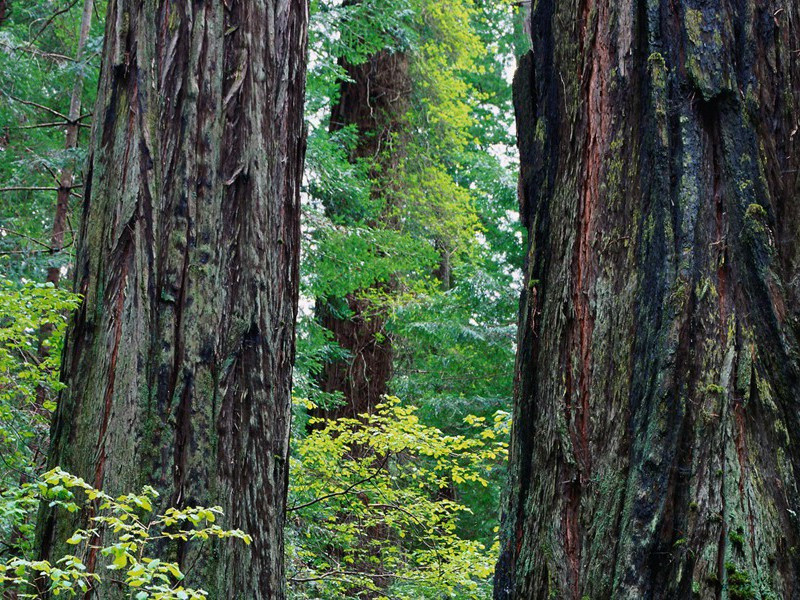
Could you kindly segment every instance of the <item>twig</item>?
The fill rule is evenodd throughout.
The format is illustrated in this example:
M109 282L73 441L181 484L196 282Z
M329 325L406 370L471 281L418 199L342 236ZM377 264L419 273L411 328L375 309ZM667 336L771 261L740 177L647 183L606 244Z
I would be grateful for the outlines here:
M0 47L6 48L8 50L13 52L19 50L33 55L51 59L57 61L63 61L78 62L72 57L56 53L44 52L35 48L30 48L22 46L15 46L4 42L0 42Z
M60 187L40 186L13 186L7 187L0 188L0 192L28 191L58 191Z
M0 230L5 232L8 234L17 236L32 242L45 248L52 252L53 248L47 244L29 236L25 234L8 228L4 226L0 226Z
M327 499L348 494L350 492L356 487L373 479L378 475L388 460L390 453L387 452L381 463L371 475L363 479L353 483L343 490L338 492L333 492L319 497L303 504L293 506L287 509L287 512L292 512L310 506Z
M32 125L14 126L15 129L32 129L48 127L65 127L71 124L77 125L79 127L90 128L90 126L86 124L78 122L74 123L68 120L63 121L65 122L50 122Z
M29 41L29 45L32 46L34 42L38 39L45 30L55 19L57 17L67 12L73 8L77 4L78 0L73 0L69 5L62 9L55 12L50 17L40 29L34 37Z
M69 117L66 115L56 110L41 104L31 101L22 99L12 95L4 92L5 95L13 100L25 105L32 106L48 112L66 121L69 121Z
M287 578L294 583L301 583L317 581L336 575L347 575L359 577L378 578L391 578L409 581L417 581L413 578L395 573L381 573L377 574L358 571L336 570L332 570L315 577L294 577L294 576ZM421 570L425 569L417 569Z

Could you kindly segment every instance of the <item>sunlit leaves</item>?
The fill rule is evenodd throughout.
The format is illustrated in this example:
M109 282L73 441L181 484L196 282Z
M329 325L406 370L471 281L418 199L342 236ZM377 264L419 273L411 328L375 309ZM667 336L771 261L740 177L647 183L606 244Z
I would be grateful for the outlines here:
M468 509L453 494L453 485L468 482L486 486L488 474L505 458L508 419L501 413L492 424L477 416L468 420L469 435L448 435L420 420L417 409L390 397L371 414L356 419L312 420L313 431L297 442L291 470L289 548L289 582L296 598L349 598L353 590L378 591L380 581L389 586L387 596L393 598L488 598L488 582L495 556L481 543L458 536L457 521Z
M16 591L19 598L39 598L35 585L55 596L77 597L97 582L112 578L125 586L136 600L202 600L208 597L204 590L184 587L181 583L186 575L178 564L148 555L157 547L162 547L159 540L179 540L184 541L235 538L247 544L251 543L250 537L242 531L225 529L214 523L223 511L218 507L168 508L162 515L154 514L153 503L158 497L156 490L146 485L140 493L130 493L114 497L91 486L82 479L57 468L45 473L36 484L25 484L17 488L17 501L30 511L42 500L52 506L70 511L85 510L90 524L88 529L76 530L65 542L75 548L75 553L58 558L55 562L28 559L24 554L0 563L0 583ZM104 570L94 572L86 566L98 555L104 559Z
M19 482L20 473L28 473L34 455L41 455L46 450L41 444L46 435L50 414L55 409L54 394L60 387L59 378L60 352L68 316L80 301L78 296L55 288L50 284L17 284L0 277L0 453L4 459L0 466L0 485ZM40 332L45 325L51 328L51 335L40 341ZM4 527L0 520L0 533Z

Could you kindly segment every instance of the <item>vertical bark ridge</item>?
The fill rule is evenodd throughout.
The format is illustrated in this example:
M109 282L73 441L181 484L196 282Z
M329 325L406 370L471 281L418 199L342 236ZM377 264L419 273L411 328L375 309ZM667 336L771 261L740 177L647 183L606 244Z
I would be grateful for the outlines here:
M510 479L495 586L496 598L800 598L800 526L796 477L800 470L800 402L796 271L800 238L796 223L797 175L798 63L786 59L800 44L800 8L791 2L627 0L612 4L581 0L564 3L541 0L532 9L533 52L520 61L514 85L521 162L520 187L521 218L531 234L521 306Z
M303 0L234 0L187 3L159 0L138 3L120 0L109 4L103 63L78 246L74 287L85 296L68 334L62 377L66 384L55 419L51 462L86 478L113 495L151 484L161 493L162 509L169 505L223 505L228 525L246 530L254 539L249 549L233 543L215 551L189 544L163 551L174 554L184 567L195 563L187 582L206 588L214 598L280 598L284 596L282 531L287 480L291 374L298 292L299 188L304 154L303 103L307 7ZM44 557L63 555L65 535L81 522L62 513L48 513L39 536ZM102 589L102 597L114 597L112 590Z

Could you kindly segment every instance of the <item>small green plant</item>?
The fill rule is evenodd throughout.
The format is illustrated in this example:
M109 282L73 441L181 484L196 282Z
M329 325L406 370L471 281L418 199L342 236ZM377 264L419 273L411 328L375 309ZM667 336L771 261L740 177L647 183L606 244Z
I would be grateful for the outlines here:
M744 533L744 529L740 526L734 531L730 531L728 536L730 541L733 545L738 551L742 551L744 547L745 541Z
M54 396L62 385L59 381L60 354L68 314L79 304L80 296L56 288L51 284L15 283L0 276L0 457L0 489L9 489L20 482L20 476L31 478L34 466L46 452L45 445L51 412L55 409ZM8 520L7 510L0 510L0 535L7 535L3 522ZM42 338L41 333L45 327L49 329L50 336Z
M184 587L181 583L185 576L177 563L166 561L149 555L157 541L176 540L180 541L237 538L249 545L251 539L240 530L224 529L215 523L222 510L218 507L169 508L161 515L154 514L153 503L159 494L148 485L138 494L131 493L113 497L93 487L80 478L57 468L44 474L39 482L22 485L17 493L19 506L32 511L40 500L73 513L85 508L89 512L90 528L75 531L66 543L75 548L74 553L65 555L52 562L47 560L34 560L22 556L14 557L0 565L0 583L5 590L14 590L19 598L39 598L42 589L55 596L73 597L86 592L106 579L105 573L91 571L87 566L90 557L103 556L106 563L105 569L116 583L121 583L129 592L129 597L134 600L202 600L208 596L204 590Z
M758 596L752 582L749 574L745 571L739 570L735 564L730 562L726 562L725 567L727 575L728 585L728 590L731 598L735 600L751 600L757 598Z

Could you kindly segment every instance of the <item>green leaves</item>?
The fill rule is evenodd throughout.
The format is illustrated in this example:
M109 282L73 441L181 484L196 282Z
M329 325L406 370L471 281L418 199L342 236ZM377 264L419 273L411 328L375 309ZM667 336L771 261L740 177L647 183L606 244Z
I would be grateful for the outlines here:
M99 61L98 52L102 43L103 22L97 18L93 24L82 60L75 60L82 7L83 3L60 0L43 0L35 2L8 2L8 12L0 33L0 111L2 159L0 163L0 180L3 188L27 188L0 192L0 226L6 230L0 233L0 258L10 258L0 268L9 277L42 280L47 267L67 267L71 261L72 227L68 225L62 251L48 249L60 171L66 168L76 173L76 183L80 183L80 174L86 154L89 127L80 127L78 148L65 151L65 115L69 114L71 92L78 74L82 74L85 81L82 97L85 113L90 113L96 96ZM97 0L94 5L98 14L104 14L106 0ZM71 196L70 202L76 206L77 197ZM86 126L89 122L87 118L80 121Z
M186 576L177 563L147 556L164 539L185 541L234 538L250 544L251 538L242 531L225 529L213 523L223 514L220 507L168 508L162 516L153 514L152 502L159 494L151 487L145 486L140 494L130 493L113 497L93 487L80 478L57 468L44 474L37 483L19 486L17 503L29 511L34 511L40 499L49 500L51 505L69 509L85 509L92 527L74 532L65 542L75 548L75 554L62 557L54 564L45 560L31 560L20 555L0 564L0 583L16 587L20 598L38 598L31 582L37 579L47 582L47 589L55 596L64 595L74 597L105 578L104 574L89 572L85 562L87 556L98 552L105 560L105 570L125 574L113 576L130 590L133 598L160 600L203 600L208 596L204 590L187 588L179 584Z
M18 484L20 472L31 473L33 455L44 451L50 414L55 408L54 395L61 387L59 380L60 353L69 313L79 304L79 296L54 288L51 284L15 283L0 276L0 454L4 459L0 464L0 489ZM0 536L10 535L10 530L17 526L0 516ZM40 332L47 325L52 334L40 343ZM8 513L0 506L0 515Z
M489 426L482 417L472 417L466 425L470 435L448 435L420 420L417 409L391 397L376 410L357 419L311 420L312 432L296 443L291 469L288 542L289 580L295 598L342 598L356 588L376 592L383 589L375 583L383 578L389 598L489 598L489 582L493 569L494 555L481 543L457 535L457 520L469 509L451 496L452 485L466 482L487 485L487 476L503 459L506 451L507 421L503 416ZM297 404L306 408L312 405L306 400Z

